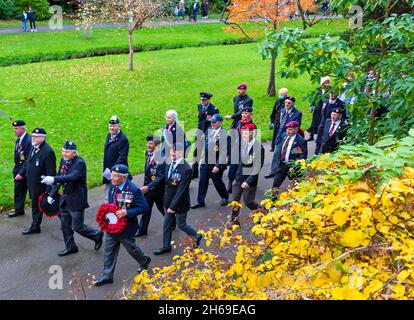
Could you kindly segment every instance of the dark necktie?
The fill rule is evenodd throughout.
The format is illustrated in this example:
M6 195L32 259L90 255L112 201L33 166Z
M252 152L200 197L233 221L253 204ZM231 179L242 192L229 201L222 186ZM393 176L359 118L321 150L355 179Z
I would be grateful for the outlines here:
M62 166L62 173L65 177L68 173L68 166L66 162L64 162Z
M332 137L333 133L334 135L335 123L332 123L331 127L329 131L329 137Z
M175 169L176 162L174 160L171 165L168 177L170 180Z
M290 136L288 136L282 149L281 154L281 161L284 162L286 158L286 155L290 140Z
M118 205L117 196L118 192L119 194L120 188L119 190L118 186L115 186L112 191L112 197L113 201L112 202L117 205Z
M20 146L20 138L17 138L16 143L16 150L18 150Z

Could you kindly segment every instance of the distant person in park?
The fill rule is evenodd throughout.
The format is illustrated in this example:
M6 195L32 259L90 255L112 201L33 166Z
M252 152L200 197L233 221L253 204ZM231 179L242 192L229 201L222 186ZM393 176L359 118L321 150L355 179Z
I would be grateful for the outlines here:
M202 19L207 19L208 17L209 4L207 0L203 0L202 3Z
M241 127L241 139L239 155L239 163L234 184L233 197L233 201L240 202L242 195L245 205L251 210L255 210L260 206L255 200L259 174L264 164L265 156L265 151L263 146L260 141L256 140L257 128L255 124L250 123ZM231 221L229 221L228 228L233 224L240 225L239 217L240 211L240 207L233 207L232 210Z
M298 133L299 129L299 123L296 121L290 121L285 126L285 132L282 136L282 138L276 148L275 157L278 162L278 166L274 174L273 188L279 188L287 176L291 180L300 178L298 171L293 164L296 161L300 159L306 160L308 152L307 149L307 141Z
M102 231L92 228L84 223L84 215L85 209L89 207L87 196L87 170L85 161L78 155L76 142L66 140L61 150L62 156L57 176L45 176L41 182L52 187L47 200L48 204L53 204L56 195L62 186L62 194L59 205L61 212L59 216L61 221L61 227L66 248L58 253L59 256L65 256L75 253L79 251L74 239L74 232L95 242L94 250L99 250L102 244L104 234Z
M103 184L105 184L105 199L107 199L108 192L110 180L110 169L116 164L122 164L128 166L129 141L126 135L121 131L119 118L115 115L110 118L109 123L109 132L106 138L104 145L103 172ZM132 176L129 177L132 179Z
M22 24L22 32L27 32L27 24L28 16L25 10L24 9L21 16Z
M186 12L188 16L188 21L190 22L192 21L194 16L193 15L194 11L193 9L193 5L190 0L189 0L186 2L185 9L186 7Z
M29 6L28 17L30 24L31 32L37 32L36 25L36 14L35 10L34 10L30 7Z
M321 117L323 104L327 98L329 89L331 84L330 78L327 76L321 78L320 83L321 86L317 90L316 96L318 97L316 104L313 101L309 109L311 113L313 111L311 125L307 130L309 134L308 142L314 140L314 136L317 132Z
M172 248L171 245L172 233L174 226L174 219L176 219L177 227L195 240L194 247L198 247L203 236L197 232L191 225L187 223L187 213L190 209L190 197L189 188L192 178L192 171L191 167L185 159L184 156L185 151L183 143L176 143L170 150L171 161L166 168L166 188L164 196L164 208L165 210L163 226L163 235L162 246L154 251L154 254L159 255L167 252L171 252Z
M279 130L280 120L280 112L281 110L284 106L284 102L286 98L288 95L288 89L286 88L281 88L279 91L279 96L274 105L270 117L270 123L269 128L274 130L273 131L273 135L272 139L270 152L274 151L276 137Z
M8 215L11 218L26 214L25 213L24 210L26 198L27 191L28 191L26 171L26 162L29 156L32 144L31 135L27 133L26 128L26 123L22 120L17 120L12 123L15 136L17 137L15 144L14 153L14 159L15 165L13 169L14 187L14 209L16 210Z
M178 22L179 13L179 9L177 5L176 4L174 10L175 22Z
M185 2L184 0L180 0L179 5L179 16L181 16L183 21L185 20Z
M194 22L197 22L197 18L199 10L199 4L198 0L195 0L193 7L193 10Z
M51 187L41 183L42 179L42 176L56 176L56 157L54 151L46 142L46 131L42 128L35 128L32 133L32 147L30 151L28 159L25 163L28 185L29 194L32 201L32 222L30 227L22 232L23 236L42 232L40 227L42 220L42 214L38 205L39 197L47 191L50 191Z
M324 129L321 148L323 153L331 153L337 150L339 144L344 138L346 134L347 127L346 123L344 119L344 115L345 111L341 108L336 108L332 110L330 118L325 120Z

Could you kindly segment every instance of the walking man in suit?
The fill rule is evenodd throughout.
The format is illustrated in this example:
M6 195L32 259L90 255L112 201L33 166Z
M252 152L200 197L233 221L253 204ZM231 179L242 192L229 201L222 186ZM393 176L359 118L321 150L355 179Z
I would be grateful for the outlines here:
M347 127L344 119L344 115L345 111L341 108L336 108L331 111L331 118L325 120L324 128L324 132L322 140L322 144L321 148L323 153L331 153L337 150L340 142L343 140L346 134Z
M265 151L263 146L260 141L256 140L256 132L257 128L255 124L251 123L244 125L241 129L241 138L239 158L239 163L233 188L233 201L240 202L242 195L245 205L251 210L256 210L259 206L255 199L258 180L258 176L263 166L265 157ZM233 207L231 220L229 225L234 224L240 225L239 217L240 209L239 207Z
M47 176L43 178L41 182L47 185L53 185L52 189L47 200L50 205L54 202L54 197L58 192L62 185L63 194L60 198L59 204L61 211L60 217L65 245L65 249L58 253L59 256L64 256L78 252L78 248L74 240L74 232L75 232L95 242L95 250L97 250L102 246L103 232L92 228L84 224L84 210L89 207L87 199L87 171L85 162L82 158L78 156L76 143L72 141L65 141L61 151L62 155L57 176Z
M144 186L140 189L149 205L149 210L143 214L140 221L139 230L136 235L138 237L147 235L150 220L154 203L155 203L160 213L164 216L164 205L163 198L165 190L165 169L166 165L161 156L161 151L159 148L160 142L160 138L156 136L147 136L147 146L145 168Z
M180 143L176 143L170 151L171 162L166 168L166 189L164 197L164 203L165 211L163 227L163 242L162 246L154 251L154 254L159 255L167 252L171 252L171 243L173 227L173 220L175 216L178 228L195 239L195 246L199 245L203 235L197 233L197 231L186 221L188 212L190 208L190 201L189 186L192 179L192 171L191 167L184 158L184 144Z
M306 160L308 151L307 150L307 142L299 133L298 135L299 126L298 122L294 121L288 122L285 127L287 132L282 136L280 144L277 147L275 152L276 156L274 157L279 163L274 175L273 188L279 188L282 184L286 177L288 176L290 180L299 178L299 173L292 164L297 160L302 159Z
M138 263L138 267L137 272L139 273L148 268L151 259L148 255L144 253L136 243L134 236L138 229L138 224L137 215L146 213L149 208L147 202L139 188L133 182L128 179L129 175L128 166L122 165L116 165L111 168L111 185L108 194L108 201L120 207L120 199L124 199L128 198L129 202L125 207L115 212L117 219L127 217L127 224L125 230L118 234L112 234L106 233L104 252L104 266L102 274L95 283L95 286L101 286L109 283L113 283L113 277L121 244L125 247L127 251Z
M210 119L212 128L211 128L205 133L204 142L204 156L201 161L199 186L197 199L197 203L192 206L191 209L197 209L195 208L205 207L205 196L206 198L210 178L211 178L216 189L222 199L220 205L223 206L227 205L228 201L228 195L225 184L222 179L223 178L223 174L227 167L227 135L222 125L223 118L220 114L216 114Z
M47 191L50 191L51 187L41 183L42 176L56 176L56 157L54 152L50 146L46 142L46 131L42 128L35 128L32 133L32 147L30 151L28 160L25 163L28 185L29 194L32 201L32 223L30 227L22 232L23 235L27 235L42 232L40 227L42 220L42 214L38 207L38 200L41 195Z
M26 168L25 164L29 156L30 151L31 147L31 136L26 131L26 123L22 120L17 120L12 123L14 131L14 133L17 137L14 150L14 159L15 165L13 169L14 185L14 205L15 211L7 216L12 218L25 214L24 209L27 191L28 191L26 172Z
M114 114L109 121L109 132L106 138L104 146L103 173L103 184L105 184L105 201L107 196L109 187L110 179L110 169L116 164L122 164L128 167L128 163L129 143L128 139L124 133L120 129L120 122L118 117ZM128 178L132 179L132 175Z
M274 130L273 131L273 135L272 139L270 152L273 152L275 147L276 137L279 130L280 122L280 112L283 107L284 107L285 103L285 99L287 98L288 94L288 89L286 88L281 88L279 91L279 97L276 101L272 110L272 112L270 116L270 123L269 128Z

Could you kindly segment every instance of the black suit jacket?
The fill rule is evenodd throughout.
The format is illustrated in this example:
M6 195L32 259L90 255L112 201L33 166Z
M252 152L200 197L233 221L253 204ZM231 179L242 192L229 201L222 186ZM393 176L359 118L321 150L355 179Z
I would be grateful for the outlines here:
M217 107L210 103L207 107L206 111L202 112L204 107L202 104L198 104L198 129L202 130L204 132L208 131L206 130L211 127L211 122L207 119L209 119L215 114L219 113L219 111Z
M145 214L149 209L148 204L140 189L131 181L127 179L123 188L122 191L126 192L130 192L132 195L132 203L126 206L127 214L127 225L125 230L121 233L116 236L123 238L134 236L138 229L138 223L137 216L141 214ZM113 191L114 187L111 183L108 194L108 203L114 203L114 201L116 205L119 205L117 201L112 198Z
M245 182L251 187L257 186L258 182L258 176L264 164L265 156L265 150L263 146L260 142L256 140L252 147L249 149L248 156L245 156L242 154L242 150L240 150L239 159L239 163L237 171L235 180L241 183ZM241 143L241 148L243 145Z
M273 107L272 112L270 116L270 122L274 124L274 125L278 127L280 124L280 112L284 107L284 103L286 98L281 98L283 99L278 98L275 103Z
M32 147L30 152L29 157L25 164L26 168L26 172L28 180L28 186L30 198L34 200L35 199L45 192L50 190L52 188L41 183L41 176L56 176L56 157L54 152L52 148L45 142L40 145L38 152L34 154L33 151L34 147Z
M169 208L173 210L178 214L188 212L190 208L190 199L189 188L192 178L192 169L190 165L185 161L177 165L170 179L168 176L171 164L167 165L166 170L166 188L164 198L164 204L165 210Z
M121 130L114 140L111 140L111 135L112 134L108 133L104 146L104 151L103 172L106 168L110 169L116 164L123 164L128 166L129 143L128 139ZM110 181L103 177L103 183L108 184Z
M236 128L238 123L241 119L241 115L242 109L246 106L253 106L253 99L251 99L247 94L243 96L235 96L233 99L234 109L234 113L232 116L233 122L231 128L235 129Z
M331 153L337 150L340 141L345 137L347 128L345 120L341 120L341 122L331 137L329 136L329 132L332 124L332 120L330 119L325 120L324 131L322 142L322 152L325 153Z
M17 147L17 139L15 144L14 153L14 157L15 165L13 170L13 174L14 178L17 174L19 174L24 177L26 173L26 168L25 164L28 158L29 158L30 152L32 146L31 141L31 135L27 133L26 134L21 143L19 147Z
M204 142L204 156L201 163L204 164L213 165L223 170L227 167L227 157L228 147L227 132L222 126L212 141L208 141L212 138L210 136L214 130L211 128L206 132L203 138Z
M149 190L146 194L146 196L159 197L163 197L165 189L165 175L166 163L156 155L160 154L156 151L155 157L149 162L150 158L147 150L146 155L145 169L144 186L148 186Z
M59 190L62 185L63 193L60 199L60 207L75 211L81 211L89 207L87 200L87 170L85 161L77 155L71 162L68 167L68 171L66 175L63 175L63 166L65 161L61 158L58 175L54 177L55 184L52 186L51 195L55 195Z
M289 155L289 162L291 161L295 161L301 159L302 159L306 160L307 158L308 153L307 142L299 133L297 133L293 142ZM287 137L287 133L284 133L281 139L281 141L277 146L275 151L277 156L278 156L278 161L276 162L280 163L282 149L284 144Z

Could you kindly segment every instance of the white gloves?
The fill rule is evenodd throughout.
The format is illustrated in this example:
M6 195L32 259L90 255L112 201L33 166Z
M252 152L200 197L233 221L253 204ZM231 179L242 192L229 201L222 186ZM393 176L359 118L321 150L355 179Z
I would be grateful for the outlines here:
M48 205L49 203L50 205L54 203L55 201L56 200L51 197L49 195L47 198Z
M42 183L46 184L47 185L52 185L54 182L54 177L50 176L44 176L41 182Z

